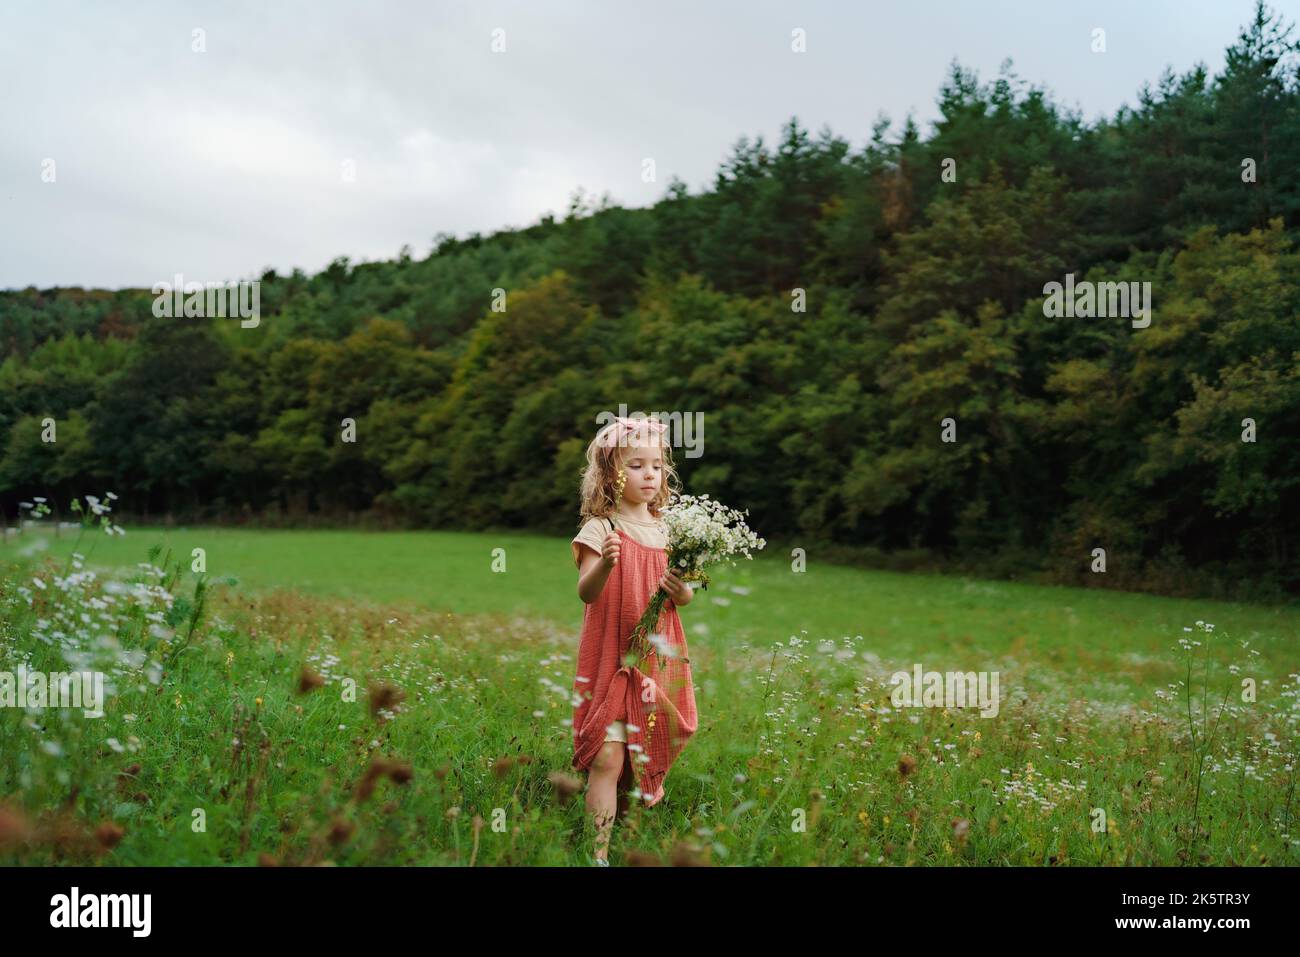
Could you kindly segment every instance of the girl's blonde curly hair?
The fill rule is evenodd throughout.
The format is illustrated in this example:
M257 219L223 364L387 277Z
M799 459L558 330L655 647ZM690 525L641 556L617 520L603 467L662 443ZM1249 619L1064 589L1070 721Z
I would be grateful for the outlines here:
M627 420L622 418L603 427L586 449L586 463L581 484L580 528L589 519L605 517L616 511L619 499L617 492L618 472L632 448L656 445L662 450L663 478L656 496L648 505L651 515L658 519L671 495L680 491L680 483L672 460L671 445L663 440L663 433L651 427L639 426L633 431L628 432L628 423L658 423L654 418Z

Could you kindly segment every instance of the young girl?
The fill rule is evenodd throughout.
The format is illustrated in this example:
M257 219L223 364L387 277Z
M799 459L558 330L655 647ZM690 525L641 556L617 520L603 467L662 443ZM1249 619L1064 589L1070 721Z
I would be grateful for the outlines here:
M578 570L578 593L585 605L574 689L577 697L573 716L574 766L589 773L585 804L596 822L595 864L608 867L608 842L614 818L624 807L623 794L635 782L647 807L663 798L663 777L698 725L687 647L677 608L691 602L693 590L667 568L666 534L660 515L676 480L670 449L661 439L666 426L651 419L619 418L601 430L588 448L581 503L582 527L571 543ZM664 636L651 654L633 664L626 663L630 635L653 595L661 587L670 598L652 633Z

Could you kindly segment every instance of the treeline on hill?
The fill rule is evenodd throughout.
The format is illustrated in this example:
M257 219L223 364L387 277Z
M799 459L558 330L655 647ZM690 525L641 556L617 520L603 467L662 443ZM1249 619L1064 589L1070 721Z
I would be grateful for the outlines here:
M1224 72L1167 73L1113 118L1088 122L1005 69L989 84L955 64L940 93L941 118L929 138L882 118L860 152L826 129L814 139L792 118L775 148L741 138L708 192L694 196L676 179L653 209L624 209L577 194L562 221L462 240L442 234L429 258L355 264L342 257L318 275L262 275L260 326L244 330L236 320L154 319L150 291L27 290L0 295L0 505L12 523L20 500L113 489L129 514L204 520L370 517L442 527L522 526L567 533L577 522L577 479L599 410L703 412L704 457L676 457L687 486L745 508L768 538L1067 581L1166 591L1271 596L1300 591L1300 251L1300 70L1290 29L1262 5L1229 51ZM1121 318L1046 318L1043 285L1073 272L1077 281L1150 281L1154 305L1148 329ZM1089 573L1095 547L1107 549L1107 575ZM57 420L57 443L41 442L43 418ZM342 419L356 419L357 442L340 441ZM956 420L957 443L939 440L944 418ZM506 312L489 309L494 288L507 290ZM1243 418L1256 422L1256 442L1243 441ZM806 290L806 312L792 308L794 289ZM943 181L944 159L955 160L956 182Z

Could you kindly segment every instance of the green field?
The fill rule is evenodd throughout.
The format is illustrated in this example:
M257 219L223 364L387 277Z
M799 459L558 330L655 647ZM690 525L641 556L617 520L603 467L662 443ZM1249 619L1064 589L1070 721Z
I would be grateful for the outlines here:
M75 533L30 532L0 549L6 567L0 669L25 658L52 671L72 652L117 668L119 688L101 720L52 709L38 716L0 707L0 862L97 861L107 864L307 863L580 864L587 859L581 796L562 801L570 749L570 692L582 609L567 541L524 534L129 528L126 537L88 536L77 547L94 579L56 582L73 552ZM871 571L819 563L814 550L801 574L779 553L724 569L683 613L696 676L701 728L667 778L664 804L634 809L615 831L610 861L734 864L1061 864L1296 863L1295 729L1300 613L1294 609L1188 601L1114 592ZM930 671L998 671L1001 712L985 719L972 709L892 709L888 675L918 663ZM184 571L130 606L101 600L106 577L135 574L153 543L184 559ZM203 614L192 613L191 550L204 548L209 589ZM325 686L299 694L304 666L321 675ZM402 698L384 714L366 705L384 694ZM1199 641L1192 674L1180 639ZM1243 700L1241 679L1255 679L1257 700ZM1188 677L1197 739L1188 735ZM505 571L493 571L494 549L504 549ZM356 701L345 700L346 678L356 682Z

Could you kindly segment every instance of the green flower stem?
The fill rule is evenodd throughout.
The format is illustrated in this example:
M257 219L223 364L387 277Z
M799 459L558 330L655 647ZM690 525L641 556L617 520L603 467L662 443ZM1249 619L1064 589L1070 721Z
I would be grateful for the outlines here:
M638 621L629 638L629 654L636 654L633 664L638 664L657 650L646 637L657 622L668 599L667 593L660 587L652 596L646 610Z

